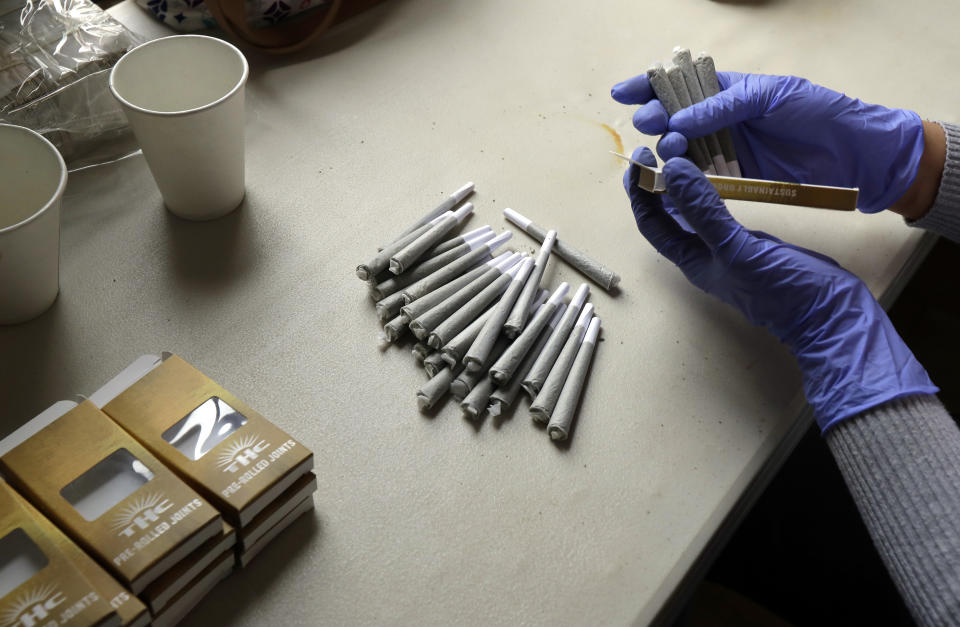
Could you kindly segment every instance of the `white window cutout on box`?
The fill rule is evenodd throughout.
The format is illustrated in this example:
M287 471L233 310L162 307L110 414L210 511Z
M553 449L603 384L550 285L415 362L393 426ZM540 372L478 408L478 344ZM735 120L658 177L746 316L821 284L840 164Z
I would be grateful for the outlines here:
M93 521L152 479L154 475L145 464L124 448L120 448L99 462L62 489L59 493L88 521Z
M0 599L27 581L48 565L49 561L46 556L23 529L17 528L0 539Z

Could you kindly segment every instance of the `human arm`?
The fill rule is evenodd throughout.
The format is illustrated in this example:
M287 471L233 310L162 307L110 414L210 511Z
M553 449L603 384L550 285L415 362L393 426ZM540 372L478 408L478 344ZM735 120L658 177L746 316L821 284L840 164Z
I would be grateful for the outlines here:
M671 207L636 186L636 167L629 170L623 179L640 233L696 285L743 312L752 322L763 325L790 347L804 373L804 388L824 435L881 555L917 622L929 625L951 624L960 618L960 432L933 394L936 390L862 282L827 257L787 244L767 234L747 231L732 218L712 187L692 164L675 158L663 166ZM654 166L653 154L644 148L633 155L635 160ZM690 228L680 227L671 211L684 217Z
M960 625L960 431L941 403L932 394L905 397L880 405L842 422L826 433L825 438L877 550L901 596L918 625Z
M933 205L938 193L946 157L946 137L944 128L935 122L923 121L923 135L924 143L915 178L908 189L888 208L909 220L916 220L923 217Z
M951 124L940 123L944 138L944 156L938 190L930 207L919 218L907 220L910 226L923 228L947 237L956 242L960 242L960 127Z

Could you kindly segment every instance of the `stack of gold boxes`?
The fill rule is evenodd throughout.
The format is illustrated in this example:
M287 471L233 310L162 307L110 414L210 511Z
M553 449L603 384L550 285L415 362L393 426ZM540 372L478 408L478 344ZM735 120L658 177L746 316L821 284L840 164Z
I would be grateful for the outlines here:
M0 624L27 627L35 625L127 625L139 627L148 624L150 617L144 604L131 594L55 526L5 483L0 480Z
M75 600L70 621L51 624L90 625L175 625L216 585L235 568L245 567L275 536L313 506L312 494L316 489L312 452L178 356L143 356L83 402L60 401L0 442L0 472L23 498L5 488L26 515L37 520L32 527L61 540L23 542L27 528L15 522L0 527L0 591L7 595L0 606L0 620L32 597L20 588L53 585L44 582L30 583L49 569L6 567L6 559L12 564L39 564L29 556L43 554L51 565L55 560L45 549L54 545L70 557L60 544L74 547L74 562L87 561L71 588L73 597L85 589L89 607ZM57 608L69 599L57 597Z

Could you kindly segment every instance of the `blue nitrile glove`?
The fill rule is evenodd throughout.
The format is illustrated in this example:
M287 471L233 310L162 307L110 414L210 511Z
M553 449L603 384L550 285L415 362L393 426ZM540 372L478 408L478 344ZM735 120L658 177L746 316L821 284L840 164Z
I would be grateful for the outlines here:
M913 394L935 394L937 390L863 282L828 257L781 241L767 233L747 230L733 218L711 184L692 162L674 157L662 167L669 198L694 231L683 230L664 207L662 198L637 187L638 168L632 165L623 178L639 230L658 252L677 265L692 284L740 310L751 322L765 327L791 349L804 375L804 391L823 432L841 420L892 399ZM648 148L639 148L632 157L642 164L656 166L656 159Z
M655 97L645 74L615 85L611 92L613 99L625 104L645 104L635 114L633 120L637 129L648 135L664 135L656 148L664 160L682 155L687 151L687 138L696 138L729 126L743 177L847 187L860 187L859 209L867 213L877 212L892 206L913 183L924 148L924 132L921 118L914 112L864 103L801 78L720 72L718 78L722 92L679 112L669 119L661 103Z

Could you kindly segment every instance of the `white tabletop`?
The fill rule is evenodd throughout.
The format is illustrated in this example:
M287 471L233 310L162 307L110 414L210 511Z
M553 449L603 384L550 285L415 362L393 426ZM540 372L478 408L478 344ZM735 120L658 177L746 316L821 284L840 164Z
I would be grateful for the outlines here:
M71 175L63 206L61 294L53 309L34 322L0 330L0 436L55 401L94 390L141 353L176 351L314 450L320 485L315 518L299 521L246 570L227 579L187 622L197 625L314 624L619 624L651 621L704 551L738 501L803 420L799 371L778 341L691 286L638 235L620 181L623 165L607 152L619 148L604 123L621 135L627 151L648 140L631 128L632 110L609 99L609 88L680 45L712 51L720 68L802 75L873 102L915 109L926 117L956 121L960 81L942 79L940 59L957 58L960 9L955 2L707 2L602 2L394 0L345 25L315 50L292 58L251 57L247 133L247 201L231 216L207 224L186 223L167 214L142 157ZM623 291L615 298L595 288L592 299L605 326L570 447L555 447L522 409L503 422L488 418L475 429L451 402L431 418L416 412L415 391L425 378L405 347L377 350L377 318L354 268L382 242L468 179L477 182L476 214L467 225L507 228L500 210L512 206L620 272ZM892 290L922 238L893 215L863 215L731 202L735 216L748 225L829 254L862 277L877 296ZM111 11L142 32L149 20L128 0ZM582 279L556 260L544 278L550 285ZM536 243L517 232L515 247L533 252Z

